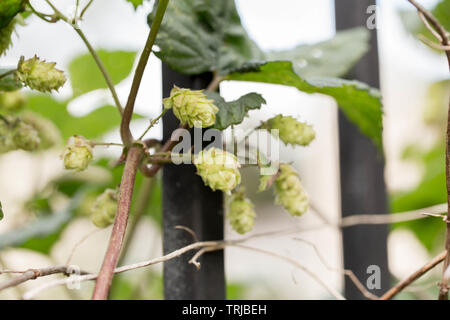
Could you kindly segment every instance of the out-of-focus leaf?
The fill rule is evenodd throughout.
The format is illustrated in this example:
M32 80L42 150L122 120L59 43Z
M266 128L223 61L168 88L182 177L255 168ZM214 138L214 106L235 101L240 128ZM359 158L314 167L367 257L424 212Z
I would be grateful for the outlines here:
M289 50L268 53L267 60L287 60L293 62L294 69L299 76L306 77L318 76L323 77L338 77L346 75L356 62L358 62L364 54L368 51L370 35L369 31L364 28L357 28L339 32L330 40L310 45L300 45L293 49Z
M242 25L233 0L210 1L206 0L179 0L170 1L156 41L157 46L162 50L155 54L169 65L172 69L187 74L198 74L210 71L220 71L236 67L250 60L259 60L264 58L264 54L249 37ZM155 15L158 2L157 0L153 11L149 16L149 25L151 25Z
M90 54L84 54L73 59L69 66L69 72L73 90L73 95L76 97L88 92L98 89L107 88L107 85L105 80L98 68L94 60ZM136 52L122 51L114 51L98 50L97 52L109 74L113 83L117 84L126 78L131 72L136 56Z
M21 82L17 80L15 76L11 74L4 77L0 78L0 92L3 91L15 91L22 88L23 86ZM0 68L0 75L4 74L12 70L13 69L4 69Z
M67 110L67 102L60 102L48 95L33 95L28 97L28 108L32 111L52 121L58 128L60 130L63 137L65 139L75 134L82 135L89 139L97 138L116 127L120 124L120 116L115 107L111 106L106 106L99 108L84 116L80 117L73 117Z
M132 4L135 9L137 9L139 6L143 4L144 0L125 0Z
M409 192L396 193L391 196L391 204L393 212L401 212L423 208L447 202L445 168L445 148L444 144L439 144L427 152L417 153L412 154L412 159L421 163L424 167L424 174L419 185ZM406 227L414 232L415 234L428 250L433 250L437 244L441 244L445 233L445 226L440 219L422 219L417 221L413 221L396 224L395 227Z
M436 126L441 129L444 129L447 123L443 120L447 118L448 110L448 102L450 98L450 80L446 80L433 83L429 86L427 94L427 106L424 112L424 120L426 124Z
M1 221L4 217L4 214L1 202L0 203L0 219Z
M245 95L234 101L226 102L218 93L214 92L207 92L208 98L214 100L214 104L219 108L219 112L216 115L216 121L213 128L220 130L224 130L231 125L235 125L239 124L243 121L249 110L260 109L262 105L266 103L265 99L259 94L255 93L250 93Z
M417 10L411 9L413 10L405 10L399 12L402 22L406 30L415 36L419 34L422 34L432 41L437 43L437 40L425 26L421 20L418 15ZM436 6L431 11L433 15L434 15L447 31L450 30L450 0L440 0ZM443 51L438 51L441 53Z
M59 212L43 215L24 227L13 230L0 235L0 249L8 247L16 247L25 248L44 253L49 253L52 246L58 239L61 232L73 216L73 211L79 203L81 195L78 195L73 198L65 209Z
M371 88L365 84L357 81L351 81L333 78L326 78L316 77L302 79L293 69L292 62L286 61L276 61L264 64L260 66L252 65L252 71L248 72L249 66L245 67L244 72L236 72L227 76L225 80L250 81L277 84L295 87L299 90L308 93L321 93L335 98L339 106L347 117L358 126L362 133L369 137L380 149L382 146L382 111L381 96L378 90Z

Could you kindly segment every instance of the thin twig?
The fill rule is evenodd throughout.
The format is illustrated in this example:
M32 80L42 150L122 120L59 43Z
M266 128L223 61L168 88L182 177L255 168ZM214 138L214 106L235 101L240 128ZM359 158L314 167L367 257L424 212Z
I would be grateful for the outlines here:
M447 254L447 251L443 251L429 262L423 266L418 270L404 280L400 282L383 295L380 299L383 300L390 300L399 293L416 280L442 262L445 258Z
M0 285L0 291L9 288L14 287L27 281L37 279L37 278L55 274L62 273L66 275L70 275L73 268L70 266L51 266L49 267L40 268L34 269L30 269L26 271L22 272L15 272L18 273L22 273L21 275L13 278L1 284ZM85 272L81 272L81 274L88 274ZM11 270L7 273L13 273ZM2 273L6 273L3 270Z
M93 2L93 0L90 0L87 4L83 9L80 14L79 19L82 20L84 15L85 14L87 10Z
M300 241L312 247L316 254L319 259L326 268L331 271L338 272L344 275L349 277L349 278L354 284L361 293L367 298L371 300L376 300L380 299L365 288L365 287L356 276L352 270L337 268L330 266L324 257L320 252L315 244L307 240L299 238L294 238L294 240Z
M258 252L284 260L294 265L312 277L337 299L342 300L346 300L340 293L318 277L315 273L301 264L297 261L289 257L283 256L273 252L258 248L250 247L238 244L244 240L238 240L236 241L215 241L197 242L174 251L164 256L134 264L121 267L115 269L113 273L120 273L145 267L159 263L165 262L180 256L188 252L196 249L209 248L211 251L223 249L224 246L232 246ZM83 275L75 278L55 280L33 289L24 294L23 299L31 299L41 292L53 287L75 282L81 282L94 280L99 276L96 274L92 274L88 275Z

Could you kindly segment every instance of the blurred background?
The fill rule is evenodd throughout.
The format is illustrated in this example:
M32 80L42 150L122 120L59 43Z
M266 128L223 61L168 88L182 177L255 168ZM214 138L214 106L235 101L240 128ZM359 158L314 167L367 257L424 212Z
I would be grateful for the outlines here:
M445 58L415 39L414 33L418 27L415 13L406 0L380 0L378 15L381 83L384 105L384 143L386 162L385 174L392 212L412 210L446 202L444 160L444 134L450 84ZM0 264L3 269L19 269L69 263L92 272L99 270L112 228L97 229L88 218L89 202L107 186L116 186L120 180L121 169L108 170L107 165L120 155L120 148L95 148L97 165L80 174L66 174L59 156L63 147L33 154L17 151L0 156L0 197L6 217L0 222ZM267 102L263 109L244 121L240 128L250 128L278 113L291 115L314 125L318 136L310 147L301 149L281 146L281 159L295 164L314 207L336 224L340 218L339 169L337 107L333 99L324 96L304 94L293 88L253 83L242 84L230 81L221 84L221 93L229 101L251 91L261 92ZM334 1L324 0L309 1L277 0L236 0L237 5L244 25L253 39L265 50L288 49L302 43L313 43L329 39L334 36ZM135 12L131 4L123 0L96 0L87 13L81 27L107 64L113 63L114 77L121 80L117 86L120 100L125 102L131 82L129 74L147 36L148 29L146 18L152 7L152 1L146 3ZM228 299L329 299L329 294L310 277L284 262L263 255L228 247L225 254ZM29 108L53 119L61 131L61 141L83 129L99 140L120 142L117 128L118 118L108 91L101 88L93 91L83 89L95 87L95 79L74 83L73 79L51 98L31 95L28 99ZM53 26L31 16L26 27L18 27L13 46L0 60L2 65L15 65L20 56L31 57L36 54L48 61L55 61L64 71L93 70L84 45L70 27L62 23ZM441 221L432 219L424 219L391 226L388 242L389 267L394 279L404 278L443 249L444 229ZM132 263L161 255L161 184L157 179L153 182L149 205L141 217L131 217L135 235L129 242L129 250L120 263ZM307 227L322 222L313 211L299 218L292 217L280 207L273 205L272 191L256 194L258 182L257 170L245 169L244 175L249 196L256 204L257 218L253 233L284 229L294 226ZM251 245L288 255L316 272L323 280L339 290L343 288L342 275L327 268L310 245L293 240L291 235L250 240ZM112 299L159 299L163 298L161 264L117 276L112 291ZM152 55L139 95L135 111L140 115L133 122L133 132L141 132L148 124L145 118L156 117L161 112L161 61ZM343 268L340 230L329 227L298 233L297 237L313 242L330 267ZM441 269L437 268L409 290L401 294L399 298L432 299L436 297L436 285ZM39 299L70 299L89 298L94 284L85 282L78 291L61 287L42 292ZM64 212L68 200L73 201L77 188L88 180L92 199L84 199L74 212ZM18 299L25 291L50 280L43 278L0 292L0 299ZM60 0L56 3L62 11L70 15L74 8L74 0ZM149 132L148 137L162 138L162 128L159 124ZM226 239L234 239L240 237L226 224ZM58 224L45 212L60 212L62 218ZM47 10L41 1L32 1L38 9ZM424 0L423 4L431 8L438 1ZM30 224L39 231L30 237ZM0 275L1 282L10 275Z

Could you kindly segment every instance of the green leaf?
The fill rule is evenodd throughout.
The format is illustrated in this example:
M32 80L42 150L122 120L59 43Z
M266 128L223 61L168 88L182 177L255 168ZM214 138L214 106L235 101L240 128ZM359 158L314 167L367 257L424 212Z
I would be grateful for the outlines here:
M13 73L4 77L0 78L0 92L3 91L15 91L20 89L23 87L22 83L18 80L16 78ZM0 75L4 74L10 71L16 69L4 69L0 68Z
M28 103L27 108L36 113L37 113L50 120L56 125L61 132L64 140L75 134L78 134L90 139L98 138L109 131L117 127L120 123L120 116L116 108L112 106L107 106L101 107L82 117L73 117L67 110L67 102L64 101L60 102L47 95L33 95L28 97Z
M49 253L52 246L58 239L63 229L71 219L73 215L73 211L79 203L81 196L77 195L72 199L67 207L63 211L44 215L38 218L33 222L25 226L5 233L0 236L0 250L9 247L19 247L33 250L44 253Z
M289 50L268 53L268 60L274 61L277 60L287 60L293 62L294 69L299 76L306 77L318 76L325 77L339 77L347 74L357 61L368 51L369 47L370 34L369 31L362 27L339 32L330 40L310 45L300 45L293 49Z
M248 72L249 66L244 67L245 72L235 72L229 75L224 79L228 80L247 81L270 83L295 87L299 90L308 93L321 93L335 98L339 106L348 118L350 120L358 126L362 133L368 136L378 147L382 148L382 110L381 97L379 91L371 88L365 84L357 81L351 81L333 78L326 78L316 77L302 79L293 69L292 62L286 61L277 61L268 63L258 66L253 64L250 72Z
M98 89L107 88L107 84L104 78L91 55L89 54L84 54L72 60L69 66L69 72L73 90L74 98L88 92ZM112 82L116 85L126 78L131 72L136 56L136 52L124 51L114 51L98 50L97 52L111 78Z
M3 211L1 201L0 204L0 219L1 221L4 217L4 212Z
M210 71L221 71L239 66L250 60L264 59L264 54L249 37L242 25L233 0L212 1L208 0L179 0L170 1L155 44L162 50L155 54L175 70L187 74L198 74ZM149 16L149 25L151 25L155 15L158 2L157 0L153 11Z
M127 1L133 5L134 9L136 9L141 5L142 5L144 0L125 0Z
M214 104L219 108L219 112L216 115L216 121L213 127L214 128L219 130L223 130L230 126L239 124L243 121L249 110L260 109L262 104L266 103L265 99L259 94L255 93L250 93L245 95L234 101L226 102L218 93L214 92L206 92L208 98L214 100Z
M23 11L23 10L25 6L26 0L2 0L0 3L0 29L8 25L13 18L20 12Z

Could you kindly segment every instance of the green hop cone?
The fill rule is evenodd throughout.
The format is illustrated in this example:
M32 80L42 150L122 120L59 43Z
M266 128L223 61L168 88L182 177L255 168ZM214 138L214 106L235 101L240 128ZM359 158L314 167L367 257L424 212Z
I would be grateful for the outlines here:
M14 126L13 134L13 138L15 145L17 149L21 149L27 151L32 151L36 150L39 146L40 142L39 134L34 127L28 124L21 120Z
M48 119L30 111L26 111L22 116L22 120L26 123L32 126L38 132L40 140L39 149L41 150L45 150L62 144L62 139L61 134L59 130L53 122Z
M188 124L189 127L204 128L212 126L215 122L216 118L216 114L219 110L213 103L214 101L207 98L201 90L195 91L187 89L182 89L175 86L171 91L170 97L163 99L163 104L166 109L173 109L175 116L179 119L182 124Z
M95 201L91 209L91 214L90 218L94 225L100 228L104 228L110 225L114 222L115 217L117 208L117 194L116 190L106 189Z
M30 88L43 92L50 92L53 90L57 90L63 86L66 81L66 78L64 72L55 68L56 63L48 63L36 57L26 60L22 57L19 62L16 74L17 78Z
M256 215L254 210L254 206L249 199L245 198L242 192L232 196L229 206L228 218L232 227L237 233L244 234L252 230L254 224L254 220Z
M93 158L93 154L92 145L90 141L81 136L76 135L69 138L69 139L62 156L64 163L65 168L69 170L81 171L86 169Z
M21 111L26 104L26 100L24 96L18 91L14 91L12 92L8 92L0 93L0 111L4 111L6 113L15 113Z
M213 190L220 190L228 193L241 183L241 176L238 169L240 166L236 156L232 154L216 148L211 148L206 151L204 150L194 157L194 163L197 169L197 174L201 176L205 184Z
M280 167L280 174L275 181L276 202L284 207L291 215L296 216L300 216L308 210L309 206L309 202L308 197L302 186L297 172L293 170L291 166L287 164L282 164Z
M270 119L265 123L261 127L268 130L279 130L279 138L286 144L306 146L315 138L315 132L311 125L297 121L296 119L290 116L283 116L280 114Z

